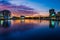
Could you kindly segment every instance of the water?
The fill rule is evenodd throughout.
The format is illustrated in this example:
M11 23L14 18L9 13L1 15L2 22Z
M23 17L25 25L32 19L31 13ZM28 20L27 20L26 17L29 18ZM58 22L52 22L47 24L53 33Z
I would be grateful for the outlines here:
M60 39L60 21L46 20L0 20L0 40L13 40L11 39L18 40L56 40Z

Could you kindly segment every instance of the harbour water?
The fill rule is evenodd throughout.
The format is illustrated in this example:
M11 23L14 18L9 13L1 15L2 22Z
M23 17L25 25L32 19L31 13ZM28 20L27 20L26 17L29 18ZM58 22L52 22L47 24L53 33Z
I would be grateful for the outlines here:
M0 20L0 40L13 40L11 39L18 40L56 40L60 39L60 21L46 20L31 20L27 19L25 20Z

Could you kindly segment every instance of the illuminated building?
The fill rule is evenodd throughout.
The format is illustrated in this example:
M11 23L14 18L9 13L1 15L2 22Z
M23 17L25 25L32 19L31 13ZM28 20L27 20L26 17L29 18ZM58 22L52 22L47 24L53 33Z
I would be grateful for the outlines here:
M3 10L2 12L1 10L0 16L1 16L5 19L10 19L11 13L9 10Z
M25 16L20 16L21 19L25 19Z
M4 18L3 15L2 11L0 11L0 19L3 19Z
M50 9L49 11L50 15L49 14L50 18L54 18L52 19L56 18L56 13L54 9Z
M60 12L57 12L57 19L60 19Z

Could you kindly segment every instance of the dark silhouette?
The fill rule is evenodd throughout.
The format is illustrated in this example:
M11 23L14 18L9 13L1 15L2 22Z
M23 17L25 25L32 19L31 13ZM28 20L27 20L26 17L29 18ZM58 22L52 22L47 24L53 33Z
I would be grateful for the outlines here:
M57 19L60 20L60 12L57 12Z
M6 19L10 19L11 13L9 10L2 10L4 11L0 11L0 18L3 19L1 18Z

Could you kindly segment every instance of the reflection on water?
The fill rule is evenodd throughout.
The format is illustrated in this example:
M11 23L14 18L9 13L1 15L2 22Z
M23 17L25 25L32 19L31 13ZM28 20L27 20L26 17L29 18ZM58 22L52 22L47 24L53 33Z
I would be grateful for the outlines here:
M49 21L50 25L49 23L49 28L55 28L55 26L56 22L52 20Z
M54 39L54 37L53 37L54 35L58 36L58 39L60 36L59 34L60 32L59 31L60 31L60 28L59 28L60 27L60 21L53 21L53 20L0 20L0 34L2 35L0 37L2 36L4 36L5 39L5 36L6 36L6 38L9 38L10 39L11 38L23 39L24 38L24 39L27 39L28 38L32 39L32 38L36 38L37 39L38 38L38 39L41 39L46 37L47 38L48 34L49 36L52 36L51 38L53 38ZM53 33L52 30L49 29L54 29ZM45 33L43 34L43 33ZM57 33L56 33L57 32ZM50 37L49 38L50 38Z
M10 20L0 20L0 26L5 28L10 27L11 23Z
M56 26L56 22L58 27L59 25L60 27L60 22L59 21L47 20L0 20L0 28L1 26L0 30L2 28L9 28L9 30L12 29L10 30L15 29L16 30L17 29L26 30L34 28L44 28L46 27L49 28L47 27L51 28L55 28Z
M41 26L49 25L49 28L55 28L56 21L50 20L49 21L45 20L0 20L0 26L3 27L7 27L5 28L10 27L12 27L17 25L18 26L29 24L34 25L43 25ZM58 21L59 26L60 24L60 22Z
M56 27L56 22L58 26L60 26L60 22L58 21L48 20L50 21L46 20L0 20L0 28L1 26L0 30L2 28L9 28L9 30L15 30L19 29L20 30L25 30L23 31L35 28L47 28L45 27L49 28L53 28L52 29Z
M11 24L9 20L4 20L2 26L6 28L6 27L10 27L10 23Z

